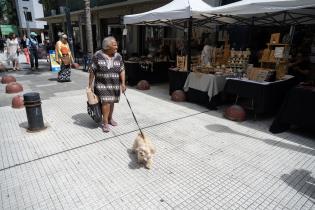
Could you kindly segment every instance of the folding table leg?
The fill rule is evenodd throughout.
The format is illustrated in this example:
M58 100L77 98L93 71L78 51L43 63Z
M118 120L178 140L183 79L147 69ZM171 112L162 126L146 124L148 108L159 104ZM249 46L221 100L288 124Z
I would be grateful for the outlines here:
M239 96L240 95L237 95L235 101L234 105L235 104L237 104Z

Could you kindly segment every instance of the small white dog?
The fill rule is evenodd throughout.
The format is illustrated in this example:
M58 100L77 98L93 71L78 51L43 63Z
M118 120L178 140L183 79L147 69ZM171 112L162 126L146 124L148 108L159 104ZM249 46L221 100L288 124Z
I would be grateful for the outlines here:
M144 164L144 166L148 169L150 169L152 165L152 158L156 151L149 137L143 134L139 133L135 140L133 145L132 152L136 153L138 162L140 164Z

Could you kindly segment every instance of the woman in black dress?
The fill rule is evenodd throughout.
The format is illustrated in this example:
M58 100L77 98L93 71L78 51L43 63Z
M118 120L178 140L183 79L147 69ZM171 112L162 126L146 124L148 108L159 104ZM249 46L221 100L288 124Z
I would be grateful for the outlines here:
M117 121L116 123L113 119L114 103L118 103L120 98L120 91L125 92L126 88L125 83L125 70L123 61L121 55L117 51L118 48L116 40L114 37L106 37L103 41L101 50L97 51L94 55L92 59L92 64L90 69L89 82L89 86L93 91L92 84L94 80L94 92L99 98L101 102L102 106L103 121L102 128L105 133L110 131L109 124L113 126L117 126Z

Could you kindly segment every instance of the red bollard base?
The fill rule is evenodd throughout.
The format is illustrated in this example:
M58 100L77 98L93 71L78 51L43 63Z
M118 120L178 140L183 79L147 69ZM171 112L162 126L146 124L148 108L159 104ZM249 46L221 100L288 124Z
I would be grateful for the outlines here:
M23 86L20 84L16 82L12 82L6 85L6 93L10 94L13 93L18 93L23 91Z
M9 76L3 76L1 80L1 83L4 84L8 84L12 82L16 82L16 78L12 76L8 75Z
M233 105L229 107L225 110L224 116L228 119L234 121L240 121L238 122L244 121L246 117L246 113L244 109L242 109L244 108L238 105Z
M186 100L186 96L184 91L182 90L177 90L173 92L171 96L171 100L178 102L182 102Z
M21 109L19 108L24 108L24 100L22 96L20 95L16 95L18 96L14 96L12 99L12 108Z
M148 81L144 80L140 80L142 81L139 81L137 85L137 89L142 90L146 90L150 89L150 85Z

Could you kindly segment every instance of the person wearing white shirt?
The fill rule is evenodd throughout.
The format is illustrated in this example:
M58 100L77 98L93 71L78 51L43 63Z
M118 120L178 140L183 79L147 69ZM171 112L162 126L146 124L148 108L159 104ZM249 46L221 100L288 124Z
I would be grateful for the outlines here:
M10 62L11 61L13 65L13 70L19 70L18 53L20 50L19 43L17 39L15 34L13 32L13 35L12 33L6 43L7 47L7 54L8 62Z

